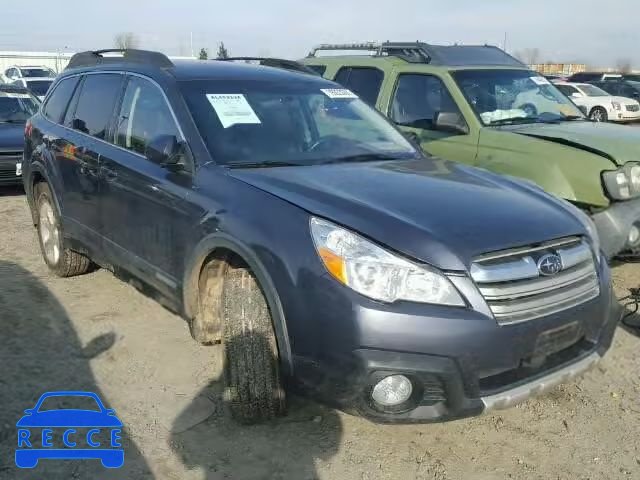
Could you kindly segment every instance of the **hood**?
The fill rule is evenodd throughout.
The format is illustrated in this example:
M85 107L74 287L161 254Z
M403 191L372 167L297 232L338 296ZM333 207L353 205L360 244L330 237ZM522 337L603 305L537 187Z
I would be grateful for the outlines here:
M582 149L603 156L619 166L631 161L640 161L640 129L615 124L580 121L572 121L553 124L540 124L522 125L512 130L513 132Z
M0 151L22 151L24 147L24 137L25 123L0 123Z
M481 254L584 233L584 228L577 218L562 207L562 203L536 188L468 166L433 158L417 160L252 169L234 169L229 171L231 176L281 198L314 214L341 224L397 251L445 270L468 270L473 258Z
M116 416L96 411L84 410L51 410L49 411L39 412L24 416L18 421L16 426L21 427L119 427L123 425L121 421Z

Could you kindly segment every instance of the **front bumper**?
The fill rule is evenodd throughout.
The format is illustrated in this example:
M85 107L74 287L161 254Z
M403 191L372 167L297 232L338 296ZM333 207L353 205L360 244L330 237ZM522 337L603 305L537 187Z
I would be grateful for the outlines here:
M634 199L621 202L612 203L610 207L600 212L593 215L592 218L596 226L601 242L601 247L604 252L607 259L626 252L633 253L640 252L640 245L629 245L629 234L633 226L640 228L640 199Z
M497 409L510 407L581 374L596 363L609 348L621 313L620 307L612 292L608 265L603 261L600 267L601 293L598 298L554 315L508 326L499 326L494 319L463 309L457 315L437 307L425 307L436 311L435 315L419 316L420 306L405 306L394 312L364 309L360 306L354 309L362 346L350 352L328 352L322 360L295 358L294 368L295 376L304 392L351 413L357 414L379 423L416 423L439 422L474 416ZM387 375L403 375L411 380L414 392L404 408L384 409L370 399L374 385ZM536 345L544 333L577 322L581 325L575 338L540 357Z
M17 185L22 183L22 177L16 174L17 167L22 161L22 155L18 156L19 155L0 155L0 185Z

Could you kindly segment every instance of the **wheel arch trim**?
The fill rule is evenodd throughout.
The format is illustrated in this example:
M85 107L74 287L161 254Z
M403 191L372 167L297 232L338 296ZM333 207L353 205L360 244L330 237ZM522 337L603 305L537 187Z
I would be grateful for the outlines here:
M247 264L254 274L266 298L271 314L280 357L280 365L284 369L283 374L289 377L293 372L293 360L284 311L277 291L268 271L255 252L244 242L226 233L217 232L206 237L198 243L187 264L183 281L183 308L187 319L191 321L197 312L199 277L207 259L216 249L226 249L241 257Z

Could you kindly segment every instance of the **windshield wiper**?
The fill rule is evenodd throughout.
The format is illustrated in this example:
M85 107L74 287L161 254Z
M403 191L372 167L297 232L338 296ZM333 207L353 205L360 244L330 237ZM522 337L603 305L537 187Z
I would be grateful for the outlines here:
M489 122L489 125L502 125L521 124L536 123L540 123L540 120L536 118L526 117L515 117L511 118L499 119Z
M365 153L363 154L359 154L346 156L333 159L325 161L319 163L320 165L340 163L357 162L379 161L386 160L403 160L412 158L416 158L414 156L406 157L401 155L397 155L377 153Z
M302 166L302 164L298 163L285 162L281 161L269 161L267 162L243 162L229 163L224 166L231 168L267 168L274 167L297 166Z

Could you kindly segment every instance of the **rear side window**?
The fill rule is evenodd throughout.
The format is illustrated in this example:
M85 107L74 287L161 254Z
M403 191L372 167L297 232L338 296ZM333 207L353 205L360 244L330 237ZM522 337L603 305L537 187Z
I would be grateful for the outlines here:
M159 89L147 80L136 77L131 77L127 85L117 123L115 143L120 146L144 155L149 142L162 136L172 136L179 140L181 139L179 132L166 100Z
M338 72L334 80L348 88L355 93L362 99L371 105L375 105L382 83L384 76L383 72L375 68L369 67L343 67Z
M48 99L44 109L44 115L53 122L59 123L65 111L78 82L79 78L77 76L64 79L59 82Z
M561 91L564 95L569 96L570 96L574 93L578 92L578 91L575 87L568 85L556 85L556 88Z
M122 76L118 74L94 74L87 75L82 87L71 125L74 129L93 136L100 139L106 139L108 127L113 114L115 103L119 96L122 82Z
M322 65L307 65L309 68L313 70L317 73L322 76L325 72L327 68L326 66Z

